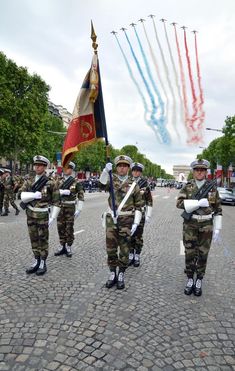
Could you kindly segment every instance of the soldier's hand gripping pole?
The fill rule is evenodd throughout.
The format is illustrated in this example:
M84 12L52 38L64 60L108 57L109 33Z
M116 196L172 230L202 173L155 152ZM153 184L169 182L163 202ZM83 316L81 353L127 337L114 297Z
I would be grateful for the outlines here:
M114 224L117 224L117 213L115 203L114 189L113 186L112 170L109 171L110 190L111 202L112 202L113 218ZM109 148L109 144L107 138L105 138L106 146L106 152L107 162L110 162Z

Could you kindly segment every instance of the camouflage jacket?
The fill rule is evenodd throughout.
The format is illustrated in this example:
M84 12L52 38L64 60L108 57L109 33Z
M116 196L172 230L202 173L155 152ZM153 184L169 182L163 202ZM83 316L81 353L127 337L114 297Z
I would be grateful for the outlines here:
M118 208L123 199L127 193L133 182L133 180L129 177L123 182L120 180L116 174L113 174L113 181L114 193L116 210ZM141 211L142 205L143 207L143 202L139 187L140 186L136 185L133 190L122 209L122 211L132 211L137 210ZM106 191L110 191L110 187L109 182L105 185L101 185L101 188L105 189ZM108 201L109 206L112 210L112 205L111 196L109 196Z
M148 206L152 207L153 205L153 200L150 187L148 182L146 178L140 177L138 180L137 184L139 185L140 191L142 197L143 203L143 207ZM133 177L133 181L135 180Z
M194 211L193 214L202 215L207 215L213 213L215 214L213 215L222 215L222 211L221 204L218 192L216 186L214 186L208 194L206 198L207 198L209 203L209 207L206 207L200 208ZM184 200L188 199L192 199L194 194L198 191L198 188L196 184L195 180L192 180L189 182L180 190L176 205L178 207L176 208L184 209Z
M14 181L12 176L10 175L6 177L3 180L3 184L5 191L6 192L8 193L13 192L14 185Z
M76 201L77 199L80 201L84 201L84 192L81 183L79 183L74 177L74 181L72 184L68 189L70 190L70 195L66 195L60 196L62 204L63 206L63 202L72 201ZM61 179L57 181L59 185L59 188L63 185L66 180L66 178L61 178Z
M29 203L33 208L47 208L52 205L54 205L60 207L60 197L58 185L53 181L48 179L48 181L46 185L42 188L40 192L42 193L42 198L40 199L35 200ZM23 186L21 187L21 191L24 192L31 192L32 188L32 186L35 182L35 177L30 177L29 179L25 180ZM27 214L35 218L39 216L43 216L49 212L35 212L27 208Z

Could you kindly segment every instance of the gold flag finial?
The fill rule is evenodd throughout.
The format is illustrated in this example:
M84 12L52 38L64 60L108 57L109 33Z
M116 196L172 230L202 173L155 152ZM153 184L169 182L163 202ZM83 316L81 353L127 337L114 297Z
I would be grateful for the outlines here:
M95 53L97 53L98 44L96 42L97 36L96 36L92 20L91 23L91 38L93 42L92 45L93 48Z

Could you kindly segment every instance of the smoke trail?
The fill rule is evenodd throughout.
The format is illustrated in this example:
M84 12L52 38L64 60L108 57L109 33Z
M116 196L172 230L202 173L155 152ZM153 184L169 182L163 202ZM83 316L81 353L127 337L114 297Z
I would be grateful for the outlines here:
M160 94L154 80L153 79L151 71L141 42L138 34L135 27L133 26L135 33L140 49L142 56L144 60L145 65L147 72L155 93L157 95L160 106L160 117L157 121L159 125L160 132L163 138L163 141L164 143L169 142L169 135L164 124L165 119L164 118L164 104L163 102Z
M186 56L189 77L191 89L193 101L192 100L193 110L192 123L194 124L197 118L198 109L197 108L197 99L195 89L192 72L191 65L188 48L186 34L185 28L184 30L184 41Z
M189 117L188 103L187 100L186 85L184 71L182 59L179 42L176 28L175 24L173 24L175 33L175 38L178 56L180 70L180 74L182 87L183 100L184 112L184 120L186 127L187 131L189 131L189 127L192 128L191 121Z
M193 100L192 103L193 107L192 124L195 130L197 130L196 134L194 136L192 139L192 142L197 143L199 143L203 141L202 132L198 131L196 126L196 122L198 119L198 109L197 98L194 84L191 66L191 62L190 60L187 42L186 33L185 28L184 31L184 41L188 70L189 77L192 95Z
M155 102L154 97L148 84L144 76L142 69L136 56L131 43L127 34L125 30L124 29L124 33L128 43L133 57L135 61L137 67L145 86L150 98L152 105L152 112L151 119L154 125L156 125L159 130L159 124L155 117L155 115L157 111L156 103ZM163 139L165 144L169 144L170 143L170 139L168 138L161 138Z
M197 41L196 32L194 32L195 42L195 49L196 59L197 75L199 90L199 102L198 109L200 113L199 120L198 128L200 130L205 118L205 113L203 109L204 99L203 88L202 90L201 79L200 70L198 54Z
M172 51L170 43L168 36L165 22L163 22L165 35L167 43L169 53L174 73L175 81L177 89L180 105L180 119L182 123L183 121L183 103L180 86L179 83L178 72L177 74L176 66L174 60Z
M141 22L144 30L145 35L148 45L149 49L152 59L154 65L156 70L157 76L161 86L163 92L165 96L166 101L165 108L166 106L165 113L165 119L166 125L167 125L169 114L169 100L168 95L162 80L161 75L159 71L159 67L153 49L149 40L145 26L143 22Z
M166 62L162 47L159 39L157 31L155 22L153 17L151 17L153 22L154 30L157 43L160 51L165 73L167 80L169 88L173 98L172 113L172 125L174 128L178 138L180 138L176 125L176 100L173 87L170 80L169 71Z
M146 100L136 79L135 78L130 65L122 47L120 43L116 34L114 34L115 37L121 52L125 62L130 76L133 82L136 87L139 94L142 100L145 111L144 116L145 121L147 124L147 125L151 127L155 134L159 142L159 135L157 131L155 126L151 124L151 120L148 119L149 114L150 116L150 111L147 104Z

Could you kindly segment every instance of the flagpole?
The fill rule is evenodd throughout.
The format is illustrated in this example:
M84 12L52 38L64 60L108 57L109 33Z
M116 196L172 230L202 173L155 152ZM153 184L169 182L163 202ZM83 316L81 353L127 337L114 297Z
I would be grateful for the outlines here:
M109 171L110 189L110 193L112 206L113 212L113 220L116 225L117 222L117 215L115 203L114 189L113 184L112 171ZM97 52L98 45L96 42L97 36L94 29L93 23L91 20L91 31L92 47L94 50L94 54L97 54L98 56L98 50ZM107 130L106 129L105 138L106 152L106 156L107 162L110 162L110 148L108 138ZM101 77L99 73L99 82L101 88ZM102 87L98 93L98 94L102 93ZM105 112L103 112L104 118L105 116Z

